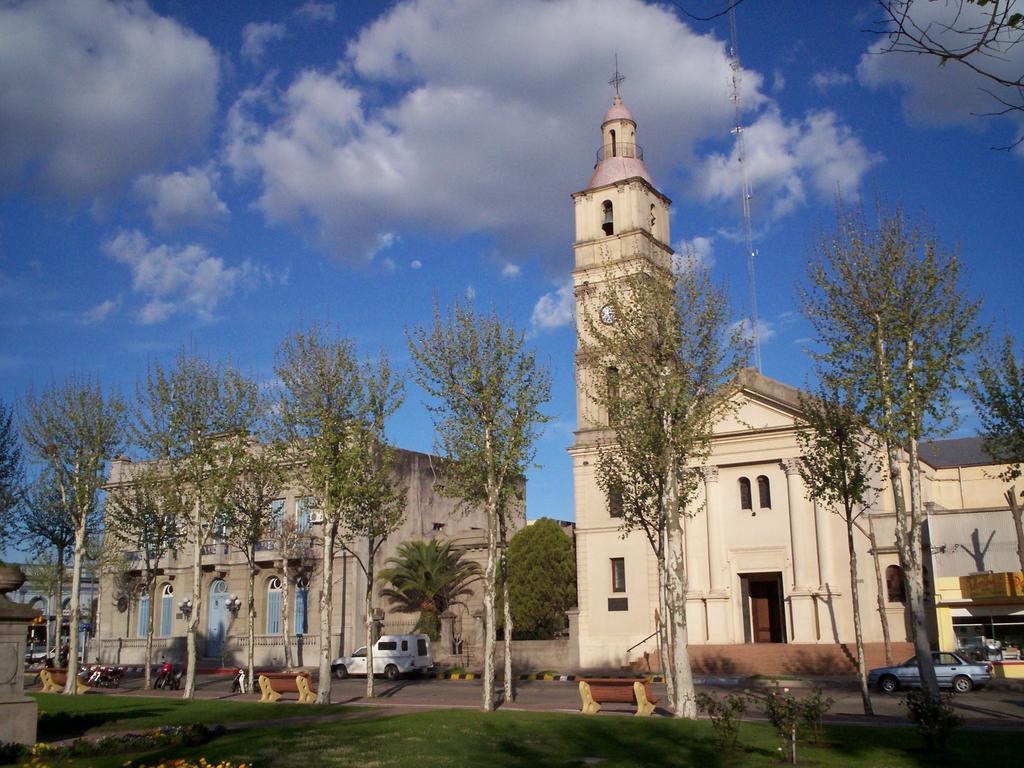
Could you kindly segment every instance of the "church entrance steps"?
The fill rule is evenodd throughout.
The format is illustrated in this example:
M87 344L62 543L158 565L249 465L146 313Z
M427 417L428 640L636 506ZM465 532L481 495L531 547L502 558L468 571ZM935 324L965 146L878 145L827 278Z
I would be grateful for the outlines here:
M810 675L843 676L856 674L856 656L853 644L754 643L730 645L690 645L689 651L693 674L733 676L768 675ZM636 674L661 673L660 659L655 651L642 658L632 661L627 667ZM867 669L885 665L884 643L865 643L865 657ZM893 663L900 663L914 654L913 644L905 642L892 643Z

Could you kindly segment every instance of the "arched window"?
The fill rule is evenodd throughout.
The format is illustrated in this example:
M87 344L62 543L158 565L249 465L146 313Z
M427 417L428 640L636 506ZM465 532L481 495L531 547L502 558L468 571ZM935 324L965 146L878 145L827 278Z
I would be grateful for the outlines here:
M169 637L172 635L173 621L173 605L174 593L172 584L165 584L162 589L161 600L161 612L160 637Z
M614 222L613 205L610 200L605 200L602 205L602 228L605 235L609 236L614 234Z
M770 484L768 478L763 475L757 477L757 482L759 498L759 507L763 509L771 509L771 501Z
M608 507L610 517L619 518L623 517L623 490L620 484L616 483L609 488L608 497Z
M749 479L745 477L738 478L741 506L741 510L752 510L752 503L751 484Z
M281 633L281 592L282 584L280 578L274 577L268 581L267 588L267 604L266 627L266 634L271 635L277 635Z
M620 378L619 371L615 366L610 366L606 370L607 409L609 426L616 426L619 421L619 416Z
M885 571L887 598L888 602L902 603L906 603L906 596L904 578L901 566L893 564L888 566Z
M295 603L295 633L298 635L305 635L308 631L308 598L309 588L308 579L303 577L297 580L296 584Z
M650 215L649 219L650 223L650 227L653 233L656 222L656 209L654 204L650 204Z
M613 129L610 130L611 144L611 154L613 157L617 156L617 142L616 131Z
M137 637L146 637L147 633L150 613L150 599L149 594L144 591L140 593L138 601L138 616Z

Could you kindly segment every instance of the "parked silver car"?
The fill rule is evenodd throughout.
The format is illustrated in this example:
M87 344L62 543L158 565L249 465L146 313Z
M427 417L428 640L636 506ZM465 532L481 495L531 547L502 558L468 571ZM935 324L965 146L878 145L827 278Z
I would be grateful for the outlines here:
M950 688L957 693L966 693L975 688L981 688L991 680L992 665L987 663L976 663L965 659L960 655L949 652L931 652L939 686ZM868 673L868 684L886 693L890 693L902 688L920 686L920 676L916 657L912 657L900 665L873 669Z

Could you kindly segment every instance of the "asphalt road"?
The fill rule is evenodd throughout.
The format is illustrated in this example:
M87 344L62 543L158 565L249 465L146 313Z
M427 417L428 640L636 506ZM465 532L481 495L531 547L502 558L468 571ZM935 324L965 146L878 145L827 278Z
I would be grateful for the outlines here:
M376 706L399 706L404 709L458 707L475 708L480 706L483 684L479 681L456 681L425 679L404 679L394 682L375 680L375 700L365 700L365 678L352 678L344 681L333 680L331 702L369 704ZM967 723L979 727L1024 728L1024 691L995 686L953 697L954 708ZM580 704L577 684L573 682L546 681L517 681L515 700L505 706L525 710L578 712ZM835 699L828 720L832 722L876 722L865 719L859 691L847 684L824 684L823 692ZM197 696L204 698L219 698L239 700L257 700L259 694L232 694L230 677L206 675L197 679ZM877 716L906 723L900 695L873 693L871 698ZM142 692L142 678L127 678L119 689L105 689L99 692L124 693L177 697L181 693L172 691ZM743 689L739 686L709 686L700 688L720 695ZM629 706L605 705L605 711L631 712ZM653 684L654 695L665 699L664 684ZM796 686L790 690L800 697L810 692L810 688ZM30 691L40 689L37 683L26 687ZM749 689L754 692L764 689Z

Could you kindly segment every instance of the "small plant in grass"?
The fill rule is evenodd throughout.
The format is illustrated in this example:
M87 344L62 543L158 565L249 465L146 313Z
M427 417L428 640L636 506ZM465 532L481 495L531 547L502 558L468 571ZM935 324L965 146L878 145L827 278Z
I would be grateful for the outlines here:
M941 751L945 749L949 737L954 729L962 723L962 719L954 712L951 695L947 694L941 695L938 702L931 702L922 690L914 689L909 692L902 703L907 709L908 718L915 724L919 732L924 736L930 751Z
M775 730L782 743L780 749L786 762L796 765L797 759L797 746L800 728L804 717L804 711L796 697L790 694L788 687L779 691L777 687L767 695L750 697L760 705L763 712Z
M801 719L800 726L803 738L812 743L818 744L823 742L823 729L822 720L824 715L828 713L835 701L832 697L824 696L822 690L815 688L812 694L799 703L801 710Z
M0 765L4 765L13 764L17 762L24 756L28 754L29 748L24 745L13 742L0 742Z
M715 741L724 752L732 752L737 748L740 723L747 704L747 698L741 694L731 693L721 699L706 693L702 692L697 694L696 701L699 710L705 713L710 719L715 736Z
M444 675L447 677L453 677L468 674L468 670L461 666L454 666L445 671Z

